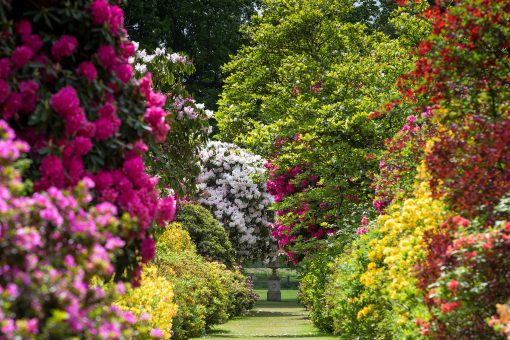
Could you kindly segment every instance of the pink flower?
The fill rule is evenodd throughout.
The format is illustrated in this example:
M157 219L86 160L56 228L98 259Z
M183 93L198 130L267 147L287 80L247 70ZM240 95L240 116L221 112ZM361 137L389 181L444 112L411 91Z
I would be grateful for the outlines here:
M11 92L7 99L5 101L3 107L3 115L5 119L9 119L10 118L20 110L22 106L22 97L21 93Z
M58 39L53 45L51 51L53 58L58 61L65 57L71 56L74 52L78 45L77 39L73 36L68 35L64 35Z
M21 37L28 35L30 35L32 32L32 28L29 20L24 19L16 23L15 28L15 33Z
M117 117L116 113L116 108L111 103L107 103L99 109L99 119L94 122L95 128L95 138L98 140L105 140L115 135L119 129L121 125L121 120Z
M128 41L124 41L120 46L121 56L127 59L135 54L135 46L132 42Z
M8 97L10 93L10 87L8 83L5 80L1 79L0 80L0 104L4 102Z
M33 80L28 80L30 81L20 82L19 89L22 96L22 112L29 113L34 110L37 104L38 100L38 96L39 84Z
M451 280L448 284L449 285L447 285L450 291L453 292L457 290L459 286L459 282L455 280Z
M155 328L151 330L150 334L152 337L159 338L163 338L164 336L164 334L162 330L158 328Z
M5 79L9 76L11 69L10 62L8 58L1 58L0 61L0 79Z
M65 179L64 169L60 158L54 155L48 155L43 158L40 167L41 176L45 179L48 180L50 185L47 186L53 185L60 188L64 186L64 177Z
M356 233L358 235L363 235L367 233L368 229L365 227L358 227Z
M152 126L156 126L164 121L164 119L166 115L165 111L162 108L158 107L149 107L146 112L144 118L147 123Z
M31 60L33 56L33 52L32 51L29 47L25 46L19 46L12 52L11 56L11 60L14 65L14 69L19 69L25 65Z
M2 329L2 333L9 334L13 333L15 330L16 329L15 324L13 319L6 319L2 326L1 331Z
M93 81L97 76L97 71L93 63L89 62L81 62L76 70L76 73L84 77L90 81Z
M365 216L363 216L361 220L361 224L364 226L366 226L368 223L368 218Z
M126 160L123 165L123 169L126 174L131 180L135 180L142 176L144 172L144 166L142 158L138 156L129 160Z
M119 248L123 246L124 246L125 242L121 239L117 237L111 237L113 238L109 238L106 243L105 246L106 249L111 250Z
M135 316L132 312L126 311L127 312L123 312L122 315L125 321L130 324L135 324L137 320Z
M38 331L38 320L34 318L26 321L26 328L28 332L32 334L36 334Z
M445 314L450 312L456 309L461 306L461 303L457 301L452 301L454 302L448 302L441 304L441 312Z
M76 137L72 144L73 144L73 150L76 155L81 156L85 155L86 154L91 150L93 145L90 139L91 138L82 137L78 136L80 137Z
M99 48L98 52L98 56L99 60L104 67L108 70L111 70L113 66L115 66L118 62L114 47L110 45L104 45Z
M157 222L160 226L164 227L166 223L171 221L174 219L176 210L176 206L174 198L170 196L168 197L160 200L158 204L157 218Z
M82 128L87 122L86 116L84 110L80 107L65 117L66 131L66 136L71 136L75 134L82 129Z
M126 83L132 78L133 74L133 69L131 65L127 64L119 64L114 66L113 70L118 78L124 83Z
M151 90L151 92L148 99L148 106L152 106L163 107L166 101L166 96L158 92L152 92Z
M148 151L148 147L147 146L143 141L144 140L139 140L133 144L133 150L141 154L142 154Z
M116 35L117 34L120 27L123 26L124 21L124 17L122 9L118 6L115 5L110 7L110 21L109 19L110 26L112 33Z
M96 25L101 25L109 21L110 17L110 7L107 1L108 0L94 0L90 7L91 15L92 19L92 23Z
M34 54L38 52L42 47L44 44L40 36L36 34L32 34L34 35L26 35L22 37L22 40L25 44L27 46L31 49Z
M80 106L80 103L76 91L73 87L69 85L61 89L55 94L50 98L50 104L55 111L59 114L64 117L68 115L72 114L78 110Z
M151 86L152 84L152 76L150 72L147 72L144 77L142 77L139 81L139 88L141 93L149 100L152 90Z

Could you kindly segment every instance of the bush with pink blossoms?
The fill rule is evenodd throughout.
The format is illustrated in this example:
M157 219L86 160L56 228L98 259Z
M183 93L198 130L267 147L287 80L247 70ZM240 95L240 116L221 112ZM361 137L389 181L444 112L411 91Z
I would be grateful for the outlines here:
M35 191L42 191L52 187L63 189L75 187L86 176L97 184L91 192L92 204L107 202L114 205L119 216L126 212L138 222L133 229L122 227L118 230L119 236L125 244L121 251L117 252L114 261L116 277L129 278L139 276L141 262L148 262L154 243L152 235L156 219L163 224L173 217L161 209L168 209L168 204L161 203L156 179L148 175L142 158L148 148L164 141L170 129L170 112L164 109L166 97L152 89L150 73L137 80L128 59L135 54L134 44L128 40L123 24L123 13L116 1L98 0L75 0L67 2L19 1L8 0L1 5L0 17L2 38L0 42L0 116L7 120L18 136L30 145L31 167L23 176L33 182Z
M125 213L120 221L117 217L117 208L108 201L91 206L93 181L85 177L77 186L69 190L61 190L51 186L48 190L28 195L22 195L27 189L17 168L21 165L20 153L28 151L28 145L15 139L14 131L4 121L0 121L0 339L31 338L59 339L75 337L114 339L138 336L130 325L138 321L131 316L110 305L118 289L106 289L92 284L94 278L110 278L114 271L114 260L125 243L121 238L134 230L135 222ZM121 281L117 287L124 287Z

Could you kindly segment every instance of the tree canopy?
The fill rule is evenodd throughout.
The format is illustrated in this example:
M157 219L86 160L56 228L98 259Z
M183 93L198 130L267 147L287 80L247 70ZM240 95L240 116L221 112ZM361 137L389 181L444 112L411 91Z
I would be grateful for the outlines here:
M204 102L209 108L215 108L217 98L221 89L222 79L220 72L220 67L229 60L229 55L234 54L242 43L243 39L239 29L251 16L255 11L257 0L191 0L183 1L169 0L129 0L124 6L126 27L132 39L140 42L141 48L152 50L162 45L175 51L182 51L189 55L196 67L196 72L187 79L188 90L192 93L199 102Z

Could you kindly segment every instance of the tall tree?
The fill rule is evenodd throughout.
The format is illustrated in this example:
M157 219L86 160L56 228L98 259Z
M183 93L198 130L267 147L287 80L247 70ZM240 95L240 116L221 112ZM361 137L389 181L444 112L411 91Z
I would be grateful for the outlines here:
M392 115L374 119L372 113L398 92L395 83L399 75L410 67L408 48L412 34L402 35L397 31L414 18L400 11L396 15L395 34L390 30L384 5L378 13L387 18L375 15L366 15L374 5L371 1L335 0L265 0L260 14L244 30L250 42L224 67L229 74L222 93L216 118L220 129L219 138L236 143L268 158L270 179L268 189L274 194L278 210L278 219L272 234L280 241L280 245L308 244L307 240L322 239L334 234L351 237L363 216L371 211L371 178L377 167L376 155L384 148L384 140L400 128L407 113L394 111ZM302 255L308 251L301 249Z
M126 27L132 39L140 43L141 48L152 50L162 45L175 51L183 51L191 57L196 67L196 72L187 79L188 90L194 94L197 100L214 109L222 84L220 67L229 60L229 55L235 54L243 41L242 35L239 31L242 24L248 21L255 12L257 0L130 0L125 3L124 8L126 20Z

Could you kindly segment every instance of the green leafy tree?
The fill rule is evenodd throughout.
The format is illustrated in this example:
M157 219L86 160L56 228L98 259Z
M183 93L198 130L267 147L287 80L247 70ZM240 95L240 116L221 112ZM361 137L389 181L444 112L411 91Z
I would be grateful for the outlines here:
M255 11L256 0L208 0L204 1L190 0L184 1L170 0L128 0L124 6L126 17L126 26L131 37L136 41L140 41L142 48L153 50L157 47L163 45L176 51L183 51L191 57L196 67L196 72L187 79L188 90L195 95L197 100L205 103L208 107L215 108L217 98L221 88L222 80L220 73L220 66L227 62L230 54L235 54L242 42L242 36L239 31L240 26L249 19Z
M307 244L308 240L327 237L335 232L345 240L350 239L362 216L372 211L370 183L377 168L377 156L384 147L384 140L400 129L406 116L412 113L403 109L393 111L391 115L378 118L376 113L384 103L398 95L395 85L398 76L410 68L409 49L422 33L418 28L405 33L404 17L411 14L400 9L392 21L395 27L391 34L385 33L389 24L383 21L374 26L372 18L364 18L357 3L351 0L334 0L288 1L272 0L263 2L261 14L243 29L249 42L224 68L228 74L216 117L220 128L219 138L253 150L270 160L270 184L276 197L279 220L272 232L284 247L290 244ZM406 25L413 28L422 23L417 19ZM361 7L370 5L370 2L361 2ZM303 254L309 252L306 248L298 250ZM282 176L286 178L283 186Z

